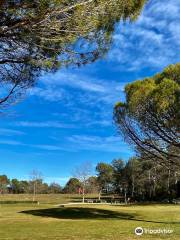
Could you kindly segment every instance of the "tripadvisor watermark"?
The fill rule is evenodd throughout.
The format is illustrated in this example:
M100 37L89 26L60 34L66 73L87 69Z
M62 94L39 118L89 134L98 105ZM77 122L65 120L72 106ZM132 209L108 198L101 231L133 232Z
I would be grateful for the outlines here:
M173 230L172 229L162 228L151 229L147 228L138 227L136 228L135 229L135 234L141 236L139 235L148 234L172 234L173 232Z

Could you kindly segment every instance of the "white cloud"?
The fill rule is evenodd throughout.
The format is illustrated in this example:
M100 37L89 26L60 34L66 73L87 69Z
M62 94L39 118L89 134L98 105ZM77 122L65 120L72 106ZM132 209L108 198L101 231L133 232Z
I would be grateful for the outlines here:
M26 121L20 121L15 123L14 124L14 125L23 127L27 127L42 128L74 128L75 126L71 124L67 124L55 121L38 122Z
M49 74L43 77L39 86L32 90L30 94L38 97L48 102L54 102L59 104L64 107L67 107L69 112L71 113L71 116L62 117L62 113L57 116L56 115L56 119L61 118L63 122L67 117L67 122L71 121L75 127L77 122L79 126L89 127L96 126L104 127L112 125L112 113L114 104L123 96L124 87L128 82L121 82L117 80L103 79L97 79L96 77L77 71L72 72L71 70L65 71L66 70L61 70L54 74ZM67 124L63 124L58 122L48 122L42 123L22 121L15 124L19 126L30 127L44 127L69 128L74 127Z
M120 24L118 30L114 36L114 45L112 49L109 53L110 62L111 61L116 63L116 67L125 71L135 71L137 72L146 68L155 69L158 71L165 67L169 64L174 63L179 61L180 39L180 6L179 1L175 0L166 0L162 1L158 0L152 0L147 3L143 12L139 18L135 23L127 24Z
M47 75L44 77L42 79L43 84L53 87L55 87L59 86L59 87L63 86L67 86L73 88L75 88L91 92L98 92L102 93L107 91L106 90L105 86L102 85L102 82L97 83L99 82L95 78L93 82L92 79L87 76L79 74L75 74L69 71L70 72L64 72L61 70L56 73L52 75L52 74Z
M20 141L12 140L8 140L0 139L0 144L5 145L17 146L21 146L31 148L35 148L48 151L71 151L70 149L61 147L61 146L56 145L40 144L31 144L29 143L27 144Z
M148 14L150 11L152 15L153 13L156 17L161 18L167 17L165 18L169 19L167 18L174 19L179 18L179 0L170 0L172 1L166 0L160 1L154 0L152 0L149 2L150 8L148 8Z
M54 145L39 144L34 145L36 144L31 145L33 144L30 144L27 146L40 149L50 151L59 151L64 150L62 151L66 150L62 148L62 147Z
M0 135L3 136L1 135L5 136L9 136L20 135L24 135L25 133L21 131L16 130L7 128L0 128Z
M65 91L62 89L60 89L46 88L35 87L29 90L29 95L32 96L36 96L48 101L53 102L55 102L60 101L66 97L65 95Z
M20 145L24 145L22 142L14 140L0 140L0 144L7 145L15 145L13 146Z
M85 150L97 151L110 152L126 153L130 153L131 152L129 148L127 146L119 137L113 136L102 137L98 136L80 135L72 135L74 136L67 137L67 139L76 149Z

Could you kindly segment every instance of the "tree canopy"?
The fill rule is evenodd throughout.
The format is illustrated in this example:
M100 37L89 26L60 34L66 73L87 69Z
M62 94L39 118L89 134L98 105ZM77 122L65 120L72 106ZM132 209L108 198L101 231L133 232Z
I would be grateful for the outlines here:
M66 184L64 188L64 192L67 193L78 193L79 188L82 186L81 182L76 178L70 178L68 182Z
M117 103L114 109L114 118L120 132L130 144L134 144L136 148L142 155L144 154L152 158L159 159L162 164L174 163L179 163L180 151L180 63L168 66L163 72L155 75L155 76L136 81L127 85L125 88L125 93L126 101Z
M100 189L106 189L106 191L107 191L109 183L111 183L113 175L113 169L111 165L106 163L101 162L99 163L98 163L96 167L97 175L98 175L97 179Z
M24 90L32 85L42 71L56 71L60 66L65 65L74 64L78 66L94 61L105 53L109 47L111 40L111 34L114 29L115 23L120 20L134 20L139 14L146 0L75 0L77 1L61 0L2 0L0 3L0 79L1 85L7 87L3 91L4 95L0 97L0 104L6 104L15 100Z

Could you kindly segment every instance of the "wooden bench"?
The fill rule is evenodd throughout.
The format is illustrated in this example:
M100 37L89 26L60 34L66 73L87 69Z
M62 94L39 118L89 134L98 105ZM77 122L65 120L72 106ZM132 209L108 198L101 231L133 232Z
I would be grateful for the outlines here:
M93 199L86 199L85 202L89 203L93 203Z

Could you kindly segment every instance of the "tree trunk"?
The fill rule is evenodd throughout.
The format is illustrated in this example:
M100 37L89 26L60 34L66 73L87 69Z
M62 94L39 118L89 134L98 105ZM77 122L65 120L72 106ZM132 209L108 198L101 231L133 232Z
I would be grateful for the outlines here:
M170 194L171 196L170 191L170 175L171 173L169 168L168 172L168 176L167 183L168 194L169 202L171 202L171 197Z
M100 189L98 196L98 199L100 202L101 198L101 191Z
M125 188L124 192L125 204L127 204L127 190Z
M34 182L33 187L33 203L35 201L36 189L36 182Z
M153 188L153 199L157 198L156 197L156 181L154 179Z
M83 185L82 194L82 201L84 204L85 198L85 189Z
M152 195L151 182L151 170L149 170L149 199L151 200Z
M133 199L134 195L135 185L134 187L135 183L134 184L135 180L134 182L134 176L132 176L132 191L131 196Z
M153 198L155 201L156 197L156 187L157 183L156 185L157 176L156 171L156 167L154 167L155 171L155 173L153 179Z

